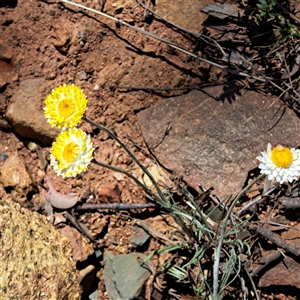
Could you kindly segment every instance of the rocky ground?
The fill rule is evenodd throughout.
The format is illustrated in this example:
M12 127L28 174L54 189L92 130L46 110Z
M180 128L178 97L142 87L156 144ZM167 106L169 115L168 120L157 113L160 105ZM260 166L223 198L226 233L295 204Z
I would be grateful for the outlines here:
M175 193L181 184L191 189L195 195L213 187L215 196L223 199L230 194L237 194L252 175L257 173L257 156L264 150L268 142L285 144L292 147L300 146L299 130L300 124L296 107L283 107L283 102L260 82L256 86L250 79L225 72L160 41L110 19L68 4L54 1L0 1L0 163L1 171L0 198L9 201L18 202L22 207L48 215L48 220L55 224L56 228L71 241L72 257L82 278L86 299L117 299L121 294L124 299L132 299L140 294L146 299L196 299L185 285L177 290L174 282L154 275L156 269L173 258L166 253L152 259L150 271L140 268L136 261L168 244L170 236L179 229L172 219L157 208L146 208L129 211L108 210L75 212L55 208L51 210L44 209L45 191L51 187L62 194L76 193L82 203L107 204L149 204L149 200L140 187L124 175L92 164L76 178L66 179L57 176L49 165L50 147L58 131L49 126L43 114L44 100L52 89L65 83L73 83L83 89L89 101L86 116L112 130L150 171L158 181ZM228 61L211 51L211 41L204 47L198 33L217 34L219 25L228 28L220 20L206 27L207 15L199 11L212 1L161 1L109 0L105 1L79 0L75 2L104 12L138 28L170 41L196 55L217 61L227 67ZM95 159L128 171L139 179L144 174L128 154L104 132L83 121L80 127L92 137ZM283 279L276 282L276 299L294 299L300 286L299 280L283 269L285 265L293 266L295 274L300 267L289 257L275 272ZM261 61L255 60L251 47L238 47L252 64L250 69L236 60L228 65L233 70L245 73L251 72L257 76L265 75L260 69ZM274 285L274 278L269 275L256 280L265 299L273 293L268 289ZM274 199L257 213L260 220L270 219L272 208L277 209ZM236 36L226 37L238 43L245 38L244 27L234 27ZM152 8L156 13L186 29L185 31L166 23L142 6ZM248 195L250 200L262 193L261 189ZM283 294L282 287L293 286L291 293ZM300 238L287 233L286 240ZM256 256L252 261L264 255L255 249ZM21 299L30 299L28 291ZM130 282L128 268L134 276ZM78 228L78 224L83 224L85 228ZM122 287L124 281L129 289Z

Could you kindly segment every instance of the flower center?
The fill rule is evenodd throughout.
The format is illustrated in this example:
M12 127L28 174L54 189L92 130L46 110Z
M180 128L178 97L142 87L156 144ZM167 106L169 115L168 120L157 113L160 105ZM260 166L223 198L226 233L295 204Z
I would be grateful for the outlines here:
M63 154L62 154L65 161L67 161L69 163L74 163L78 158L80 152L80 148L79 147L76 143L72 142L71 142L64 147Z
M63 99L63 100L59 102L58 107L59 114L64 117L67 117L72 115L76 110L76 102L71 99Z
M290 149L279 145L280 146L276 146L271 152L271 156L270 157L272 161L277 167L282 168L287 168L292 164L293 160L293 155Z

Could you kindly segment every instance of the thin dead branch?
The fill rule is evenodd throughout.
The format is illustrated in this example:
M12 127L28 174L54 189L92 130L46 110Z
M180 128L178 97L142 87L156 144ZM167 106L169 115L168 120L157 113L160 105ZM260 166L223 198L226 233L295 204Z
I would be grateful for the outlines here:
M271 254L267 256L263 257L259 260L258 264L250 273L250 274L252 278L261 272L266 268L272 263L282 257L282 253L280 251L276 251Z
M289 209L287 210L295 209L299 209L300 207L300 199L299 197L297 198L283 198L282 202L281 204L284 209Z
M279 247L282 248L288 252L298 257L300 254L298 250L291 244L285 241L278 235L267 229L256 225L251 224L247 226L250 230L260 234L269 240L274 244Z
M97 204L89 203L85 203L77 207L73 210L78 211L98 210L129 210L136 209L153 208L157 207L157 205L150 203L103 203Z

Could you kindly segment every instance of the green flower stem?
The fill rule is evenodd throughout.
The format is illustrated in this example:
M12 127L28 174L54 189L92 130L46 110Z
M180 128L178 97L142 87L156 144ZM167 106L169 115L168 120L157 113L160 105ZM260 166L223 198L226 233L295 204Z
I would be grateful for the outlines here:
M84 116L83 119L84 120L109 134L109 136L115 140L129 155L135 162L143 171L149 178L154 186L159 196L155 195L155 198L159 204L170 211L171 209L171 205L163 193L152 175L140 162L135 156L117 136L111 131L104 126ZM111 169L115 168L114 170L125 174L135 181L138 184L146 191L149 193L150 189L148 188L139 181L131 174L125 171L112 166L101 163L102 165L103 166ZM154 194L151 190L151 195L154 196ZM99 164L100 162L96 163Z
M222 226L219 237L218 245L216 249L215 248L215 253L213 273L213 300L216 300L221 299L221 295L218 294L218 284L219 276L218 278L220 259L221 251L225 234L227 223L229 219L233 209L243 194L249 190L255 183L262 179L265 175L266 174L261 174L245 187L236 197L229 208L225 217L223 221Z
M102 167L118 172L124 174L131 179L137 184L141 187L142 187L144 191L153 197L157 200L158 196L154 193L148 187L138 180L135 176L128 172L124 170L110 165L97 160L94 157L91 162Z

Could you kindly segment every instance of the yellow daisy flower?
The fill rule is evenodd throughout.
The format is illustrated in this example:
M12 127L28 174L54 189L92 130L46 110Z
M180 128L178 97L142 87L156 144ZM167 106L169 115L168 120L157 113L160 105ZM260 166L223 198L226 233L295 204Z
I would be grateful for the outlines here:
M50 158L50 164L53 168L56 173L64 177L68 177L75 176L85 170L93 158L92 154L93 150L92 143L89 136L83 131L74 127L67 130L62 131L57 137L55 141L52 146Z
M48 119L48 123L53 127L64 128L70 128L75 126L81 121L82 117L86 110L88 101L85 95L82 90L78 87L74 85L70 85L63 84L63 85L52 90L51 94L48 95L45 101L44 114L46 119Z
M260 161L259 168L261 169L261 173L267 174L269 180L277 179L275 180L281 184L286 181L292 182L295 179L300 175L300 150L297 149L284 147L280 145L273 148L269 142L267 149L267 151L261 152L261 156L256 157Z

